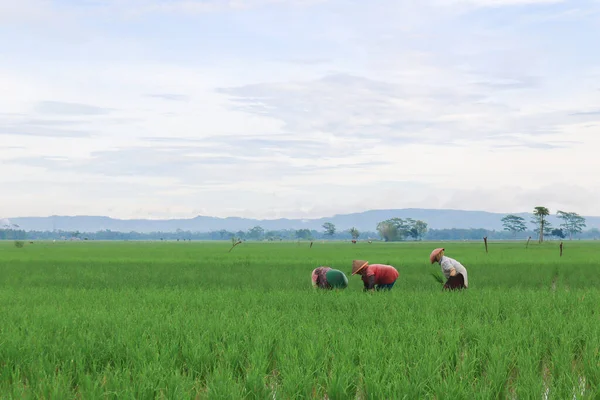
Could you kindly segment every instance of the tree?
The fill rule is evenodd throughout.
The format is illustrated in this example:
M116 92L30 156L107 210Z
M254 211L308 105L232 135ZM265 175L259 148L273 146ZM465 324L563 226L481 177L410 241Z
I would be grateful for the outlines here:
M358 239L359 235L360 237L360 232L354 227L350 229L349 232L354 240Z
M584 227L586 227L585 218L581 216L574 212L565 212L559 210L557 213L558 218L562 219L564 222L560 225L568 234L571 241L574 234L581 233Z
M406 223L406 221L400 218L393 218L385 221L380 222L377 226L377 230L380 236L386 241L397 241L402 240L408 235L410 230Z
M299 229L301 230L296 230L295 234L298 239L303 239L310 240L312 239L312 235L310 230L308 229Z
M518 232L522 232L527 230L525 223L525 219L521 217L512 214L506 216L501 220L503 224L504 230L514 233L513 234L515 238Z
M265 238L270 241L277 240L281 239L281 235L279 231L266 231L265 234Z
M410 222L410 226L409 235L415 239L416 240L421 240L423 236L427 233L428 226L426 222L419 220L415 221L411 219Z
M378 223L377 228L376 228L380 236L387 242L396 240L397 236L397 227L392 223L388 221L383 221Z
M335 233L336 232L336 228L334 224L330 222L327 222L322 225L322 226L325 230L325 234L328 236L332 237Z
M552 236L552 231L554 227L551 223L546 220L544 224L544 227L543 232L544 238L548 236ZM537 227L533 229L535 236L539 238L540 234L540 229L539 222L533 222L538 224L538 226Z
M563 230L561 229L552 229L549 235L550 236L557 237L562 239L565 238L565 234Z
M221 240L229 240L236 235L224 229L222 229L217 232L220 241Z
M545 230L547 223L546 217L551 213L547 208L542 206L538 206L534 208L534 223L539 226L539 243L543 243Z
M244 240L246 236L246 233L245 232L240 230L241 231L238 231L235 235L235 237L239 239L240 240Z
M262 238L264 234L264 230L263 228L259 226L255 226L249 230L247 236L249 239L258 240L262 239Z

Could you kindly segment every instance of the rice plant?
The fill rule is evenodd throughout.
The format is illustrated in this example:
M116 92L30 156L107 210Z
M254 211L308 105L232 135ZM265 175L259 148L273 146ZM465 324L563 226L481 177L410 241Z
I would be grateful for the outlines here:
M22 252L7 242L0 242L0 389L3 398L221 398L244 399L479 398L593 398L600 393L598 354L600 335L597 312L600 296L597 257L599 245L593 242L573 242L561 259L553 243L531 245L490 243L489 254L478 244L444 243L447 254L461 261L469 271L470 289L459 292L441 291L443 280L438 264L430 265L427 254L438 244L417 243L385 244L316 243L312 249L292 243L245 243L229 253L229 242L215 243L51 243L42 241ZM349 274L353 258L391 264L401 272L399 280L390 292L363 293L360 279ZM348 273L350 287L339 291L313 291L309 281L310 271L323 264Z

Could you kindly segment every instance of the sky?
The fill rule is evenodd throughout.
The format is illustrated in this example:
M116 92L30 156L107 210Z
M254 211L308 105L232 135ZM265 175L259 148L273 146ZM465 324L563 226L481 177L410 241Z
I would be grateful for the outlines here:
M199 215L262 218L310 218L375 209L408 208L444 208L519 213L540 205L590 216L600 214L600 65L600 0L369 0L0 0L0 218L57 215L103 215L119 218L187 218Z

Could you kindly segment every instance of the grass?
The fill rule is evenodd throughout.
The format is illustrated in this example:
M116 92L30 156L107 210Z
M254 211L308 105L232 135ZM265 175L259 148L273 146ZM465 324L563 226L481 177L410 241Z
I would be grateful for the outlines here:
M540 398L597 398L600 394L600 277L598 273L598 244L593 242L565 242L564 257L559 257L558 244L530 245L526 251L523 243L491 243L488 255L481 244L444 243L448 256L458 259L468 268L470 289L463 292L443 292L430 275L440 269L427 263L430 250L440 244L315 243L311 250L308 243L243 243L229 253L230 243L122 243L100 242L61 243L39 242L17 250L11 242L0 243L0 398L168 399L301 399L433 398L437 399ZM360 278L351 276L349 289L337 292L314 291L310 284L310 271L321 264L349 272L354 258L395 265L401 274L391 293L363 293Z

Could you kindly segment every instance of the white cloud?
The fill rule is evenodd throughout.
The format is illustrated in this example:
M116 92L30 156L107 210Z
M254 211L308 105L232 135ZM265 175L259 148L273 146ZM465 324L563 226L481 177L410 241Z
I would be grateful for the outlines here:
M17 20L40 20L48 16L52 13L52 2L41 0L22 0L18 1L6 0L0 0L0 21L9 22Z
M537 5L550 4L561 3L565 0L438 0L439 3L462 4L472 5L482 7L500 7L504 6L525 5Z

